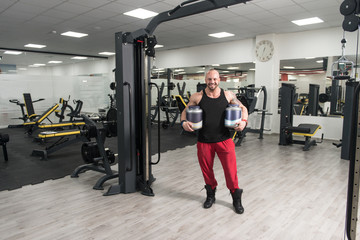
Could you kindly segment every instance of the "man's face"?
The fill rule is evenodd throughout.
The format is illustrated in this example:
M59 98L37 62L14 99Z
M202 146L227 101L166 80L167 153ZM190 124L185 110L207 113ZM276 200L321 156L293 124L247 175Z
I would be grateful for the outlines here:
M220 79L219 74L217 71L211 70L213 71L209 71L206 76L205 83L206 81L207 86L210 90L214 90L218 87Z

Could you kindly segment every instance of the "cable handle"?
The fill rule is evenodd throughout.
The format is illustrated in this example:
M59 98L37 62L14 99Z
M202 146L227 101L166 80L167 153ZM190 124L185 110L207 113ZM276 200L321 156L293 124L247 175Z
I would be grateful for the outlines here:
M160 149L160 104L161 104L159 100L161 96L160 95L160 91L158 85L156 83L150 82L149 85L153 85L157 88L158 98L157 104L158 112L158 160L154 163L155 162L151 162L152 165L155 165L159 163L160 161L160 154L161 156Z
M133 143L131 131L132 129L132 110L131 112L132 107L131 100L132 100L131 95L132 95L131 86L129 82L124 82L124 86L128 86L129 96L129 111L130 129L130 155L131 153L130 160L130 165L129 169L127 166L126 170L127 172L131 172L133 168L133 159L132 161L133 154L133 150L132 152L133 147Z

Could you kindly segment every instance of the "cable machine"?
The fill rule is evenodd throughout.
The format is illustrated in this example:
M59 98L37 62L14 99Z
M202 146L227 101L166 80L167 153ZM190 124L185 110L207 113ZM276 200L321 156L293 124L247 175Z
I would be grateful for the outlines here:
M133 32L119 32L115 34L116 69L115 70L116 94L117 112L118 150L119 156L118 163L119 171L118 184L112 185L104 195L112 195L122 193L129 193L140 191L143 195L154 196L151 186L155 179L152 175L152 165L158 163L160 159L154 163L151 158L151 133L150 129L151 125L151 96L150 85L154 84L150 82L151 76L151 66L152 60L155 56L155 52L154 48L157 42L153 32L160 23L229 6L241 3L245 3L252 0L190 0L182 3L173 9L159 14L150 21L147 27Z
M358 213L360 174L360 137L359 133L360 117L360 107L359 98L360 86L358 83L356 87L352 86L355 89L353 93L354 97L351 105L349 111L351 117L349 145L349 163L348 186L347 198L346 221L346 233L347 239L356 240L356 232L358 217ZM342 26L344 31L348 31L351 32L358 30L357 41L359 45L360 9L360 0L344 0L340 7L340 13L345 16ZM357 45L355 71L354 77L357 77L357 71L358 47ZM345 118L343 123L345 125Z

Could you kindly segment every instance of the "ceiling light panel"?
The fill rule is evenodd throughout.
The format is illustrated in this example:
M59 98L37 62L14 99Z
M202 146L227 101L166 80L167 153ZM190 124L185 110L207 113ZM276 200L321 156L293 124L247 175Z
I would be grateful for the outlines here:
M218 33L209 34L207 35L213 37L218 38L222 38L234 36L234 34L226 32L220 32Z
M61 34L61 35L70 37L81 38L87 36L88 36L88 34L76 32L70 31L62 33Z
M291 21L295 24L299 26L309 25L311 24L322 23L323 21L323 20L317 17L312 17L314 18L309 18L297 20Z
M83 60L88 58L86 57L80 56L76 56L71 58L72 59Z
M141 19L145 19L156 16L157 15L159 14L145 9L139 8L134 10L127 12L125 12L124 15L135 17Z
M46 47L46 45L34 44L30 43L23 46L25 47L34 48L39 48L37 49L44 48Z
M18 55L23 53L19 51L18 51L5 51L4 54L14 55Z
M102 55L111 56L111 55L115 55L115 53L113 52L101 52L98 54Z

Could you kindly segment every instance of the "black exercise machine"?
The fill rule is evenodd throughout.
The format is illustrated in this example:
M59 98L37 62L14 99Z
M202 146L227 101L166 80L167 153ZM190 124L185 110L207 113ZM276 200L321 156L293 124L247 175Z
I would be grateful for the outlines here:
M171 80L172 73L171 69L167 69L167 94L163 96L163 92L165 88L165 83L163 82L161 83L160 90L160 98L157 99L157 105L161 104L160 105L160 110L162 110L165 114L166 120L162 122L161 126L165 129L169 127L173 127L178 117L179 113L178 109L176 105L176 102L171 94L171 91L175 89L175 85ZM153 113L151 116L151 120L154 122L158 113L159 115L160 113L158 110L157 106L152 106Z
M80 117L81 109L82 111L83 102L80 100L75 100L74 98L73 103L75 104L75 108L73 108L69 103L70 99L70 95L67 101L66 99L60 98L60 104L62 104L62 106L59 112L55 111L55 115L59 118L59 123L63 122L66 116L69 117L69 121L71 122Z
M311 146L315 146L317 144L316 140L311 140L311 137L315 135L317 131L322 127L316 124L300 124L297 126L293 126L293 107L295 99L294 97L295 93L295 84L282 83L281 92L281 99L280 104L281 108L280 125L280 129L279 144L282 145L296 144L300 144L304 145L303 150L305 151L309 150ZM300 140L294 140L292 135L302 136L306 137L304 141ZM323 133L322 135L321 142L323 138Z
M355 93L355 89L359 84L360 83L355 81L355 79L351 79L349 75L346 84L345 103L343 109L343 120L342 137L340 147L341 145L341 159L348 160L350 159L350 150L352 143L350 138L351 134L351 123L353 116L354 112L352 110L352 106L354 102L355 100L356 102Z
M81 148L81 154L85 164L79 166L75 169L71 175L72 178L77 178L82 173L89 170L106 174L99 179L93 187L93 189L98 190L103 190L103 184L108 180L115 178L119 176L117 172L111 169L111 165L115 164L117 154L115 154L109 149L104 146L105 141L107 137L111 136L116 137L117 131L113 132L114 128L108 128L109 124L113 124L114 121L103 122L99 124L92 121L88 116L82 115L86 124L86 128L80 134L84 136L87 139L95 138L95 142L89 140L84 142Z
M8 157L6 145L8 141L9 143L9 135L7 134L1 134L0 132L0 145L2 146L3 150L4 160L7 161L8 161Z
M350 114L350 121L345 122L345 118L343 123L350 123L349 126L349 163L348 186L347 197L346 220L346 233L348 239L356 239L356 230L358 223L358 206L359 202L360 170L360 161L359 163L360 155L360 138L359 129L360 121L359 116L360 109L359 98L360 86L358 83L353 92L353 101L350 102L352 103L346 102L347 107Z
M271 113L268 113L266 108L267 106L267 91L265 86L261 86L260 88L257 88L253 85L243 87L235 88L229 88L229 90L237 90L238 92L236 95L239 101L247 108L249 116L255 113L261 114L260 127L256 128L246 127L243 131L239 132L235 135L233 139L236 143L235 144L236 146L240 146L245 137L247 132L260 134L258 139L263 139L263 136L265 120L266 115L271 115ZM263 100L262 104L261 109L256 109L256 105L262 93Z
M45 100L44 98L41 98L33 101L30 93L23 93L24 103L22 103L17 99L11 99L8 101L17 105L20 106L22 117L15 118L23 120L24 123L32 120L37 116L35 113L34 109L33 104L34 103ZM19 128L25 126L22 124L19 124L15 125L9 125L8 128ZM25 112L26 109L26 114ZM26 104L25 102L26 100Z
M122 193L130 193L138 191L147 196L154 196L151 185L155 179L152 174L152 165L158 163L159 159L154 163L151 159L151 111L151 93L150 89L151 69L151 60L155 55L156 38L152 34L156 28L160 23L184 17L209 11L233 5L250 1L248 0L211 0L195 1L194 0L184 2L172 10L164 12L159 14L150 21L146 28L130 33L125 33L119 32L115 34L115 49L116 53L115 57L116 67L115 71L116 87L117 119L118 152L122 154L118 164L119 170L118 184L111 186L105 195L110 195Z

